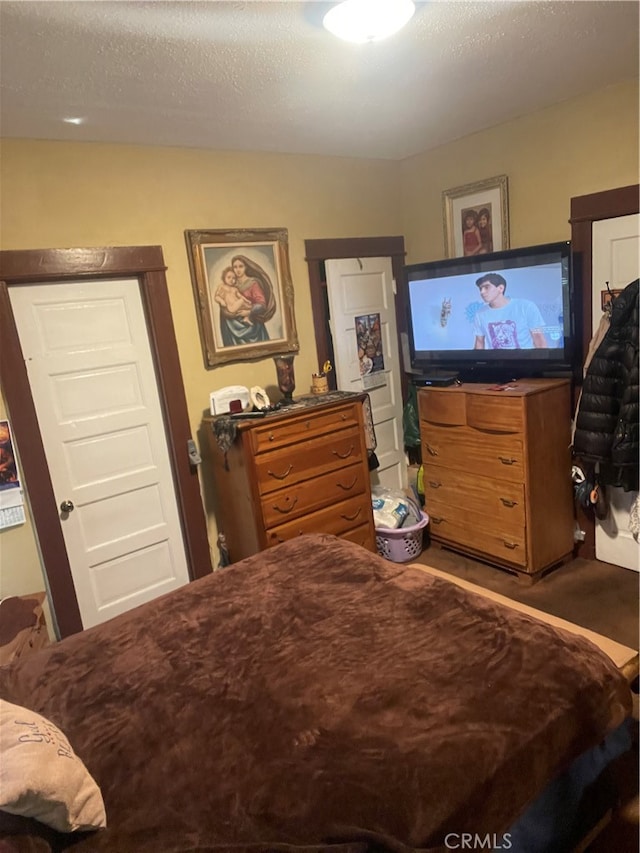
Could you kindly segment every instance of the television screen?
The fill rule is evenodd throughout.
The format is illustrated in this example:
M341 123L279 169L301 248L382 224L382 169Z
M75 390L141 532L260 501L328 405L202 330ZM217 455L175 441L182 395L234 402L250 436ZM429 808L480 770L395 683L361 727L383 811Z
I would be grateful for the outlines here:
M564 242L477 256L406 266L406 300L408 308L408 331L412 370L428 371L440 368L452 369L462 373L479 373L482 369L497 376L500 369L509 379L548 373L571 372L574 336L571 296L570 243Z

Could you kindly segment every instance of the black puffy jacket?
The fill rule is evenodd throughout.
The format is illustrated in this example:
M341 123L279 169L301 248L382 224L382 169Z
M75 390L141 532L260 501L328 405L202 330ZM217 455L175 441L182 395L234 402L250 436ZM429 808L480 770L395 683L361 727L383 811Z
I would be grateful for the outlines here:
M638 491L639 435L639 376L638 357L639 323L638 297L639 281L635 280L613 301L610 326L587 368L577 415L573 448L574 454L587 463L599 463L598 482L621 487L626 491Z

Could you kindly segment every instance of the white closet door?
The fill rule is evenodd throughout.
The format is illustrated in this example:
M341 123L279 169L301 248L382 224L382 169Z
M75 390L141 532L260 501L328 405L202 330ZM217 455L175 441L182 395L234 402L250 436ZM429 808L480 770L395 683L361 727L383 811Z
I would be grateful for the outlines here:
M333 341L337 385L340 390L353 391L365 390L369 393L377 444L376 453L380 466L371 475L372 483L396 490L405 488L407 484L407 470L404 450L403 413L399 352L394 295L395 289L390 258L330 259L325 263L330 314L330 324ZM371 318L374 325L379 319L380 329L375 331L381 338L384 367L379 373L362 376L362 363L358 357L356 317Z
M41 431L83 625L89 627L189 582L189 575L152 355L140 293L130 280L111 280L100 283L73 282L11 287L9 291Z

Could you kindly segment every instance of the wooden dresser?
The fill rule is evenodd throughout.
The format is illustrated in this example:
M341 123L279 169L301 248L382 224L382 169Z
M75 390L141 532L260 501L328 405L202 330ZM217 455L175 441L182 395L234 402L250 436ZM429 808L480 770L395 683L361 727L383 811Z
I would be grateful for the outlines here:
M483 559L532 579L570 555L573 550L574 521L570 450L570 384L568 380L533 380L513 382L505 391L492 390L493 386L479 384L423 389L418 391L426 511L429 515L431 539L448 547Z
M376 552L367 451L363 418L363 395L345 393L336 400L333 393L325 403L322 397L307 400L305 407L282 410L260 419L233 420L237 430L234 442L225 454L215 434L215 418L204 418L204 427L209 437L210 462L212 466L218 527L225 536L230 557L233 562L303 533L318 532L331 533L348 539Z

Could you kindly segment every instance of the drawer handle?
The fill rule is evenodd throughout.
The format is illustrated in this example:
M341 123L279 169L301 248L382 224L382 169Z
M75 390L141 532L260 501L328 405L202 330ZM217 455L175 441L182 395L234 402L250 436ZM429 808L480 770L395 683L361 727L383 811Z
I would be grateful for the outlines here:
M307 429L310 429L311 425L311 421L309 420L308 420L305 425Z
M515 464L517 460L513 458L509 458L500 456L498 458L502 464L509 465Z
M430 521L435 524L437 525L442 523L444 519L440 517L430 516Z
M354 449L354 448L353 444L351 444L347 452L344 454L339 453L337 450L332 450L332 453L341 459L345 459L349 457L352 453Z
M275 440L275 437L273 433L269 433L268 438L269 441L271 442Z
M511 500L501 497L500 498L500 502L507 507L514 507L517 505L517 501Z
M348 417L344 412L341 416L341 418L344 422L345 421L349 418Z
M345 491L347 491L351 490L356 483L357 481L357 476L354 476L352 483L350 485L346 485L339 482L338 481L337 486Z
M503 540L504 546L509 549L511 550L515 550L518 546L518 544L517 543L509 542L505 540Z
M429 486L435 489L440 488L442 484L440 483L442 482L430 481L429 482Z
M426 446L428 453L432 456L436 456L438 455L438 451L432 447L427 443Z
M279 480L282 480L286 478L292 470L293 466L291 463L283 474L277 474L269 469L268 469L267 473L271 476Z
M294 497L289 506L282 508L276 505L273 505L273 509L278 512L282 514L287 514L291 512L294 508L298 500L298 496ZM290 499L286 497L285 501L290 501Z
M354 519L358 518L362 511L362 508L358 508L356 512L351 516L350 516L346 514L341 514L341 517L346 520L351 521L356 520Z

